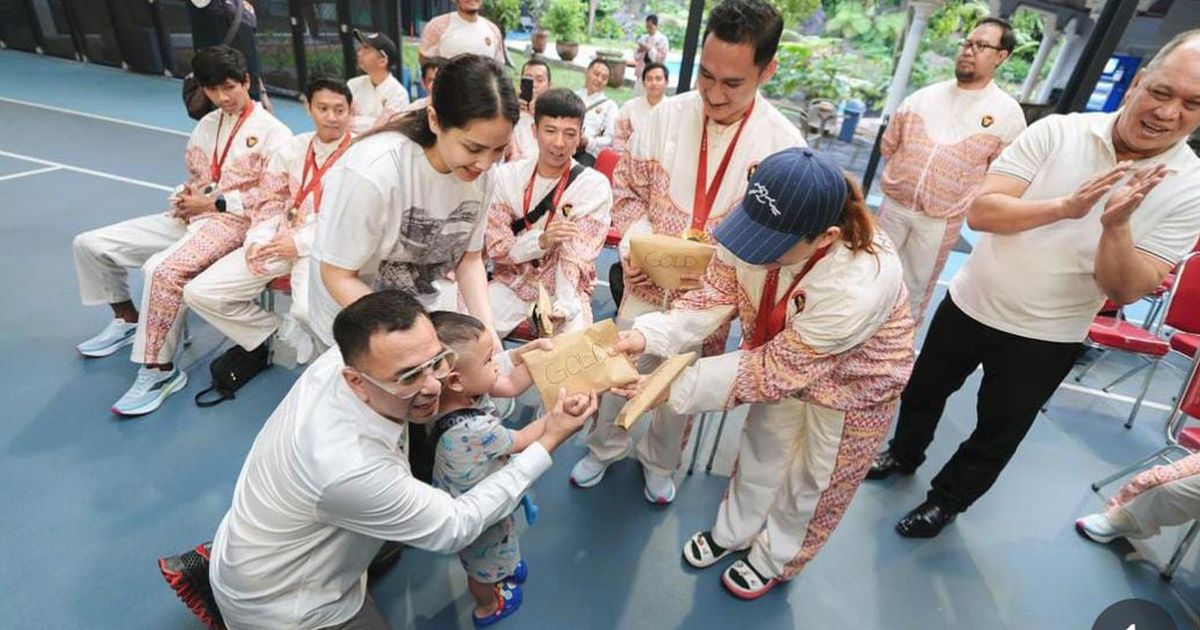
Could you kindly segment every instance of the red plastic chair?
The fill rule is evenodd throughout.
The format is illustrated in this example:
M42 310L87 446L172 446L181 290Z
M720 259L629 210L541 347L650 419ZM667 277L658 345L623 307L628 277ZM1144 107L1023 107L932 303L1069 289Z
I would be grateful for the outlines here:
M602 149L597 157L594 166L595 169L603 174L607 177L611 186L613 182L613 174L620 159L620 153L611 149Z
M1149 329L1157 318L1161 313L1167 296L1173 287L1176 272L1178 271L1178 267L1167 275L1157 289L1142 298L1150 303L1150 309L1143 325L1144 328ZM1200 238L1194 244L1191 252L1194 253L1200 252Z
M1149 330L1124 320L1120 315L1116 317L1098 316L1090 327L1087 340L1092 346L1107 350L1115 350L1139 355L1149 361L1149 368L1125 427L1130 428L1140 408L1153 377L1163 357L1171 351L1171 339L1162 329L1168 327L1183 334L1200 334L1200 264L1195 264L1196 253L1191 253L1181 263L1173 283L1173 289L1166 299L1165 313L1162 321ZM1136 372L1135 368L1102 389L1107 391ZM1077 382L1087 375L1086 371L1076 378ZM1182 348L1188 347L1183 339L1178 345Z
M1200 452L1200 426L1184 427L1189 418L1200 418L1200 378L1196 378L1200 361L1193 359L1191 368L1164 426L1165 446L1144 458L1090 485L1093 491L1099 491L1101 487L1160 462L1169 463L1173 455L1185 456L1194 453ZM1200 531L1200 520L1193 523L1180 541L1167 565L1159 574L1163 579L1170 580Z
M274 312L275 308L275 300L276 294L291 295L291 288L290 273L276 278L270 281L264 289L261 297L263 306L268 312Z
M603 149L598 156L595 163L594 168L603 174L607 177L611 186L613 182L613 174L620 159L620 153L611 149ZM610 227L605 239L605 247L615 249L619 245L622 235L615 227Z

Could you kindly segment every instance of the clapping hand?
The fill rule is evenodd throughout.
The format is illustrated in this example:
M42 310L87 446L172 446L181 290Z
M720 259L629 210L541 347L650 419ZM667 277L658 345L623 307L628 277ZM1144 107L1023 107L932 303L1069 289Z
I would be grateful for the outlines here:
M1127 224L1135 211L1147 195L1167 176L1168 172L1166 165L1160 164L1142 168L1135 173L1123 187L1110 196L1101 217L1101 223L1104 228L1118 227Z
M1127 174L1132 167L1130 162L1121 162L1111 169L1090 178L1077 188L1075 192L1061 200L1060 218L1067 219L1078 219L1087 215L1101 198L1109 192L1115 184Z

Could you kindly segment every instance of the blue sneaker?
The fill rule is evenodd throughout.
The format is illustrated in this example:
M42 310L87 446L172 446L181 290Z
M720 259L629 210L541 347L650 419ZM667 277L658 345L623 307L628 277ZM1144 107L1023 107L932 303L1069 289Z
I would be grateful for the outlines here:
M514 569L513 574L509 576L504 580L514 585L522 584L527 580L528 574L528 569L527 564L522 558L518 563Z
M133 344L137 323L128 323L120 319L113 319L101 332L76 346L77 350L82 356L92 358L106 357L113 354L122 348Z
M522 496L520 504L524 509L527 524L531 526L535 524L539 513L539 509L537 505L533 503L532 499L527 494Z
M503 581L496 584L497 609L485 617L479 617L472 613L472 619L476 628L480 628L492 625L498 622L517 611L520 607L522 602L522 594L521 587L517 585L511 585Z
M169 395L183 389L187 384L187 376L185 372L176 367L169 371L142 367L138 371L135 383L112 407L112 412L124 416L136 416L150 413L156 410Z

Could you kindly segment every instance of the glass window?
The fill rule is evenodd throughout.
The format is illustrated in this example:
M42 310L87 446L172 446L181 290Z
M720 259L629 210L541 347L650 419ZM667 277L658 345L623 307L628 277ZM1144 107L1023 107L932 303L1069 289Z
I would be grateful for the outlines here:
M72 39L70 23L62 0L31 0L34 16L41 31L44 39L45 53L60 57L75 59L76 55L75 45Z
M139 72L159 74L163 73L165 65L157 31L155 27L150 4L143 0L108 0L119 46L125 62L130 69Z
M156 4L160 15L168 49L164 52L167 69L176 76L182 77L191 72L191 60L194 55L193 38L187 4L190 0L157 0Z
M37 50L37 44L32 17L28 12L25 0L0 0L0 39L10 48L32 52Z
M292 92L299 92L301 88L293 43L293 36L287 2L274 1L255 3L258 25L256 38L263 79L268 86ZM311 60L309 65L311 73Z
M323 77L346 78L357 73L353 66L347 68L346 52L342 35L339 31L339 21L337 11L337 2L326 0L301 0L302 22L304 26L304 42L307 77Z
M108 11L108 2L92 0L70 0L73 16L79 21L76 25L79 39L82 43L84 55L92 62L115 66L121 66L122 57L114 31L111 17Z

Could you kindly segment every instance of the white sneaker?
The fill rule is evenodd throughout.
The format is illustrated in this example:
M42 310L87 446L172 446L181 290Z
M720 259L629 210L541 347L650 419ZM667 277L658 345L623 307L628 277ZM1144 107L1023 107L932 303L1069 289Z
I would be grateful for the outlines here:
M188 374L176 366L170 371L144 367L139 368L135 382L131 387L111 408L114 413L124 416L133 416L151 413L160 407L166 397L186 387Z
M660 475L650 472L649 469L643 468L645 483L644 495L647 501L659 505L666 505L674 501L676 491L675 484L672 476L668 475Z
M1107 544L1128 534L1119 528L1109 519L1105 513L1101 512L1080 518L1075 523L1076 530L1081 536L1098 543Z
M101 332L76 346L77 350L82 356L92 358L106 357L129 345L133 344L137 323L128 323L121 319L112 319Z
M602 480L609 464L599 461L589 450L587 454L576 463L572 470L570 477L571 483L580 488L589 488L599 484Z

